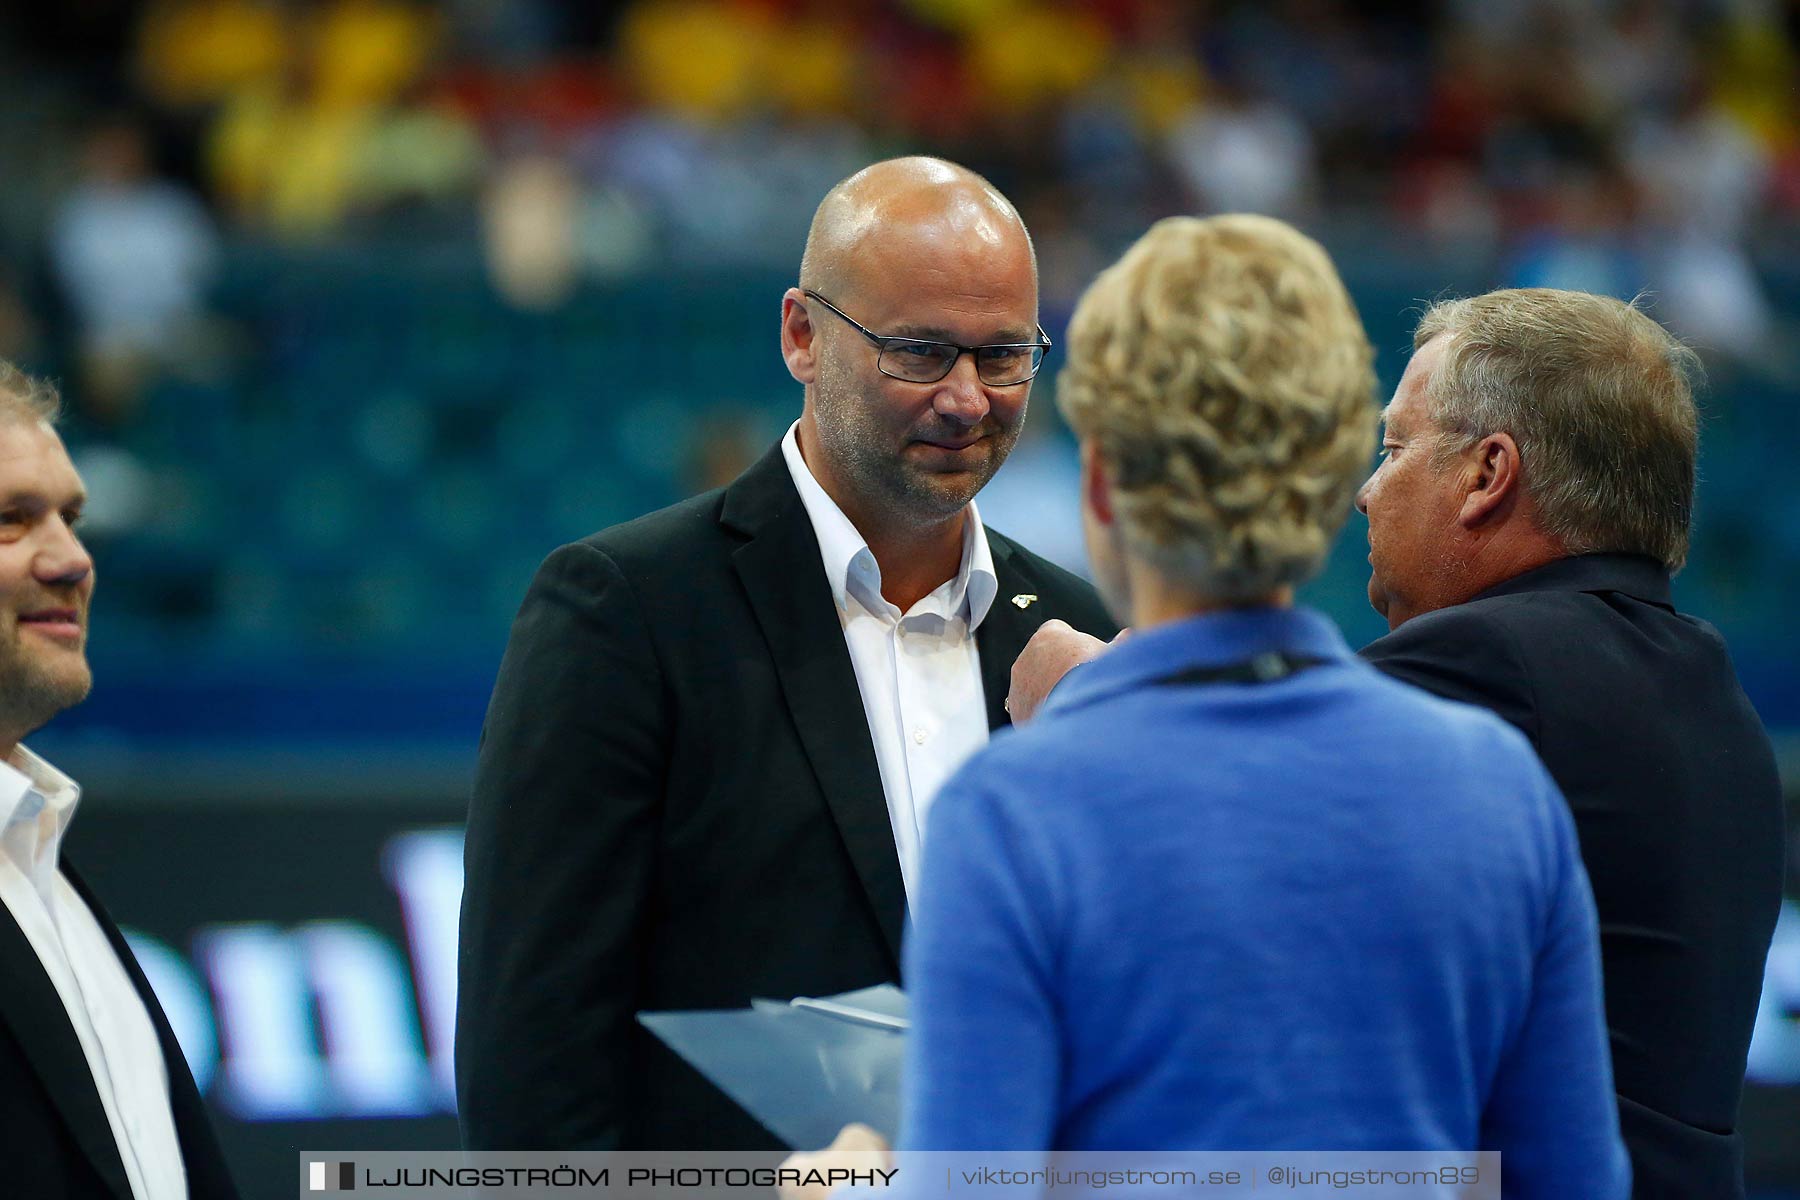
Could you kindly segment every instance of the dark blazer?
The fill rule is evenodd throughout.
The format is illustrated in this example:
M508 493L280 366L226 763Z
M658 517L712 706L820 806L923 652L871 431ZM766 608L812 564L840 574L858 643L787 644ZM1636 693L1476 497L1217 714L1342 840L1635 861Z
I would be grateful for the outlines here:
M1418 616L1362 651L1381 670L1438 694L1490 708L1528 735L1572 807L1599 914L1607 1017L1622 1130L1633 1164L1637 1200L1742 1197L1742 1151L1736 1125L1746 1057L1767 953L1781 898L1783 858L1782 801L1774 756L1765 731L1742 691L1723 641L1710 625L1673 610L1668 572L1649 558L1600 553L1561 560L1507 581L1464 604Z
M4 905L0 905L0 1158L6 1162L4 1194L46 1200L133 1200L124 1165L77 1035L58 994L30 942ZM91 910L149 1012L167 1069L172 1110L192 1200L234 1200L238 1196L209 1118L178 1043L144 975L117 928L77 873L64 861L61 871Z
M775 1149L772 1137L634 1023L638 1011L743 1008L754 998L826 994L896 980L905 898L886 802L858 687L812 526L777 446L731 485L558 549L544 562L519 611L487 716L467 828L456 1056L462 1137L474 1149ZM990 727L1002 726L1011 665L1036 627L1052 616L1106 637L1114 630L1090 585L989 530L999 593L976 634Z

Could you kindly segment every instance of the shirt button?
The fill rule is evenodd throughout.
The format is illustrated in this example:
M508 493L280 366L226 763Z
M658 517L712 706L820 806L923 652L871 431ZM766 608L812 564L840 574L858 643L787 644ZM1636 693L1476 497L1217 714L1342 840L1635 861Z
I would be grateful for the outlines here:
M927 733L922 729L915 729L912 736L915 744L923 745L927 739Z

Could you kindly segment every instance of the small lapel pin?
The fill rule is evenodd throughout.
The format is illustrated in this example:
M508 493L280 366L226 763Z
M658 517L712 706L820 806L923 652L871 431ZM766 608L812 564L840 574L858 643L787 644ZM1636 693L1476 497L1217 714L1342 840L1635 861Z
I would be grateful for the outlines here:
M1034 594L1018 594L1011 597L1011 602L1020 609L1024 609L1028 607L1038 599L1038 596Z

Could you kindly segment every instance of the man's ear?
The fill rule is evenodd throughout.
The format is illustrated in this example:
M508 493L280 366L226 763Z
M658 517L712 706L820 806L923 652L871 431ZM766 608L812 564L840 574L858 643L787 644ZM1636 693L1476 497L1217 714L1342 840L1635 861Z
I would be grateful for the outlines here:
M1080 444L1081 464L1081 484L1084 501L1095 520L1102 526L1112 526L1115 520L1109 472L1095 442L1091 439L1083 439Z
M1470 487L1458 515L1459 524L1466 529L1473 529L1510 511L1523 496L1522 465L1517 444L1509 433L1497 432L1482 439L1465 455L1463 469L1471 474Z
M817 373L816 328L811 322L804 295L798 287L787 289L783 297L781 336L782 355L792 377L804 386L814 383Z

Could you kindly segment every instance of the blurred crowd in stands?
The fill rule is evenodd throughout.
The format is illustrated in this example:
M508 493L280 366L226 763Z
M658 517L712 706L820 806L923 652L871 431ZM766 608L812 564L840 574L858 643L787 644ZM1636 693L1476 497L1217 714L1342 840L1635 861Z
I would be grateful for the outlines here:
M292 401L287 433L275 421L287 389L344 387L367 403L344 418L386 479L396 446L450 495L476 494L488 469L473 459L446 485L432 442L485 368L490 409L533 412L534 428L567 426L557 388L572 370L611 371L626 337L656 348L664 367L709 335L694 308L731 290L689 286L663 310L659 281L745 273L790 278L813 205L832 182L876 157L924 149L982 170L1019 203L1041 252L1047 329L1057 330L1085 281L1154 219L1174 212L1261 211L1296 219L1339 253L1354 284L1388 278L1412 301L1440 289L1535 283L1657 298L1655 312L1705 352L1714 371L1789 395L1800 366L1784 332L1798 307L1766 267L1793 281L1800 246L1800 3L1773 0L733 0L61 0L0 10L0 354L61 376L76 406L84 469L103 476L121 529L167 499L148 476L160 452L194 443L186 425L158 437L131 432L174 379L182 408L234 429L219 454L304 439L308 400ZM695 418L675 492L727 476L768 430L711 413ZM443 262L461 257L497 310L550 322L506 332ZM1377 313L1363 294L1368 317L1403 348L1403 302ZM708 362L754 353L748 334L730 333ZM774 300L737 326L772 338ZM688 381L705 390L732 374L712 367ZM213 487L201 469L183 495ZM265 571L264 592L293 591Z
M86 0L13 16L12 93L78 58L67 159L54 172L52 251L58 282L97 345L168 345L158 324L194 305L213 261L216 225L295 242L328 237L373 221L479 215L496 280L522 304L555 304L582 274L627 274L653 264L787 261L816 196L851 168L887 153L926 147L982 169L1020 203L1043 248L1048 294L1063 304L1122 241L1167 212L1250 210L1315 222L1396 224L1417 238L1499 258L1507 282L1564 283L1629 294L1647 283L1677 304L1666 316L1716 352L1754 358L1766 352L1769 313L1742 252L1746 237L1800 213L1800 6L1767 0L1475 0L1357 4L1333 0L646 0L625 4L544 0Z

